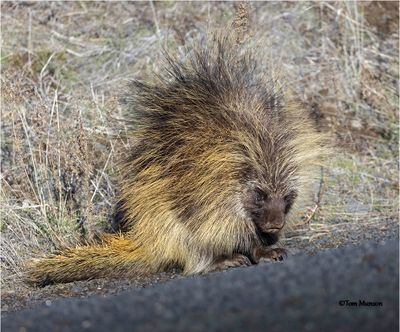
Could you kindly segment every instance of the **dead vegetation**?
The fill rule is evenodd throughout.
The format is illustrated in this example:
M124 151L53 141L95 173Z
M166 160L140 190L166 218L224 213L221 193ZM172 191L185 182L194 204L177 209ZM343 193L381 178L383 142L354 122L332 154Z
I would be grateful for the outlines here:
M21 274L21 261L65 246L89 240L108 223L115 194L115 163L120 152L129 147L122 118L122 111L117 100L128 78L146 79L159 69L162 47L175 49L182 54L182 45L197 39L210 28L228 26L235 16L234 4L221 2L150 2L145 3L111 2L1 2L2 47L1 52L1 194L2 287L9 287ZM398 9L374 3L337 2L256 2L251 4L248 22L251 38L263 54L280 67L292 91L313 113L322 130L329 131L336 140L337 149L324 173L322 194L303 216L288 242L298 239L307 243L357 223L358 229L381 228L385 220L397 220L398 202L398 15ZM385 15L385 20L373 20L377 5Z

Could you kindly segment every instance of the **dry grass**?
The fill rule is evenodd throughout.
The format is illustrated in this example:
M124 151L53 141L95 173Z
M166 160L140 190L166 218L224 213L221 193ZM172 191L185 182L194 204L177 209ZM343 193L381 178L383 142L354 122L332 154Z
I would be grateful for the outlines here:
M51 2L23 3L1 2L2 47L1 52L2 114L1 149L1 226L3 287L20 275L20 261L67 245L89 240L108 223L115 194L115 163L119 153L130 146L125 137L125 125L118 120L123 116L117 100L126 80L132 77L146 79L160 68L161 46L172 47L182 54L182 45L198 38L210 27L226 26L233 20L235 8L232 3L198 2L194 3L150 2L145 3L109 2ZM367 22L371 8L355 2L294 2L252 3L249 24L251 38L261 46L261 52L281 67L291 90L312 111L322 128L334 135L338 149L325 172L319 205L310 205L311 213L301 221L299 238L309 241L352 223L380 227L381 220L397 218L398 186L398 25L395 11L387 9L387 22Z

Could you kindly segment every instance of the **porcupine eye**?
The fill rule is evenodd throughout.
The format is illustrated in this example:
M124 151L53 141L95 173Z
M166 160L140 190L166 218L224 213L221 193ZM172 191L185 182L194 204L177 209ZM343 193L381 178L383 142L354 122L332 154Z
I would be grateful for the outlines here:
M267 194L265 192L258 188L256 188L255 191L255 203L258 204L262 204L267 198Z
M297 192L295 191L291 191L289 194L284 197L285 205L285 209L284 213L287 214L290 210L297 196Z

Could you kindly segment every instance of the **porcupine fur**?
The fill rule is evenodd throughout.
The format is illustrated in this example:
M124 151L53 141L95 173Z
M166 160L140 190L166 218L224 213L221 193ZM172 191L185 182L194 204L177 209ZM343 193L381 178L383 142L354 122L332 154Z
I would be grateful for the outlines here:
M185 275L211 271L217 268L256 263L264 256L271 259L271 246L277 242L282 231L296 214L297 202L306 197L318 171L319 163L325 149L323 135L317 131L308 113L301 105L290 100L280 83L252 50L238 46L230 36L217 34L192 48L186 59L181 61L167 54L165 71L151 83L135 80L131 82L125 100L133 145L122 164L116 218L116 225L124 232L106 236L97 244L68 249L58 254L31 263L28 269L27 281L40 285L109 276L139 275L158 272L172 266L181 267Z

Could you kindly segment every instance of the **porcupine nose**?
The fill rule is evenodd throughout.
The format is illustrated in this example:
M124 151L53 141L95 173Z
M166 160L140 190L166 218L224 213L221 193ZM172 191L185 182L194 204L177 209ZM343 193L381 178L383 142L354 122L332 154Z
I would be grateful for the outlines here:
M284 218L283 214L278 216L273 216L273 219L268 218L267 222L262 226L262 230L267 233L276 233L280 231L283 228L284 224Z
M262 227L262 231L268 233L276 233L280 231L283 227L285 223L284 204L283 200L278 199L274 199L268 204L267 211Z

